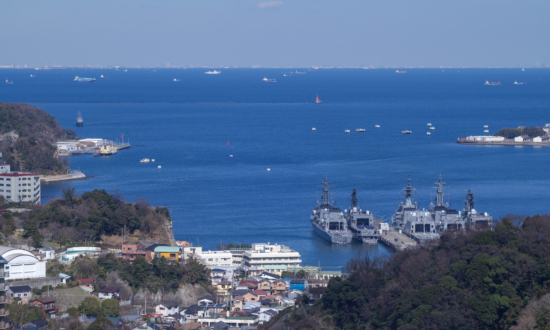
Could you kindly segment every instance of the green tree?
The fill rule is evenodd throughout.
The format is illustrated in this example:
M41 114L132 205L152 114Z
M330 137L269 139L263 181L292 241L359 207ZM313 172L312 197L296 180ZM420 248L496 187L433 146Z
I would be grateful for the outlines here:
M102 310L100 302L97 298L93 297L86 297L81 303L78 307L78 309L79 313L95 317L99 317L101 314Z
M120 316L119 307L119 303L117 300L113 299L106 299L101 302L102 311L102 315L108 317L115 317Z
M40 233L37 227L36 223L29 223L24 226L24 228L25 232L23 236L25 238L32 238L33 243L33 247L38 248L42 246L42 243L43 237Z
M88 330L103 330L107 328L108 326L112 324L109 319L108 319L105 317L98 317L96 320L89 325Z
M76 319L78 318L80 314L77 308L75 307L71 307L67 309L67 312L71 318Z

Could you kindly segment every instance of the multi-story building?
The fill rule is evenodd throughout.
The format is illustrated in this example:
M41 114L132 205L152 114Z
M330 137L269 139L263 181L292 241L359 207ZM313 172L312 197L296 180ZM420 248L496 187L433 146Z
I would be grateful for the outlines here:
M188 247L183 247L183 255L184 259L192 257L196 258L207 266L213 268L223 266L233 266L233 256L231 252L227 250L221 251L203 251L201 247L186 246Z
M5 307L9 300L6 294L6 286L5 282L6 272L4 268L8 264L7 260L0 256L0 330L6 329L10 325L6 321L6 316L9 316L9 311Z
M38 173L20 172L14 172L10 170L10 165L3 162L0 166L0 194L7 202L31 202L35 204L40 204L41 200L41 191L40 176ZM0 160L1 158L1 152L0 154Z
M286 246L277 244L273 245L262 243L257 243L252 245L252 250L246 251L243 257L242 267L251 275L258 275L265 271L268 271L280 275L283 271L293 267L299 266L302 260L299 252L293 250Z
M147 252L140 243L126 243L122 245L122 254L123 258L128 260L133 261L137 258L135 257L141 256L145 257L147 253Z

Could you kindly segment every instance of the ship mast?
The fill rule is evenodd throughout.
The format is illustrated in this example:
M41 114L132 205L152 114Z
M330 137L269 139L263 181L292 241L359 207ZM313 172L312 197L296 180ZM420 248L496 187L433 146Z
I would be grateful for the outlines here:
M355 185L352 192L351 203L351 209L356 208L357 206L358 199L357 198L357 192L356 187Z
M323 185L322 199L321 204L322 207L330 207L329 196L329 185L330 181L328 181L327 176L327 174L326 173L324 181L322 181Z
M465 213L469 214L469 212L470 214L473 208L474 210L474 197L472 192L471 191L470 186L467 195L467 197L465 203Z
M400 194L405 194L406 196L406 205L409 206L413 206L411 194L412 195L417 195L416 190L415 192L416 189L411 186L411 180L410 175L409 175L407 188L406 187L402 189L404 191Z
M447 184L446 183L442 181L441 173L440 173L438 182L434 183L437 184L436 206L444 206L443 199L443 194L444 196L443 189L443 185Z

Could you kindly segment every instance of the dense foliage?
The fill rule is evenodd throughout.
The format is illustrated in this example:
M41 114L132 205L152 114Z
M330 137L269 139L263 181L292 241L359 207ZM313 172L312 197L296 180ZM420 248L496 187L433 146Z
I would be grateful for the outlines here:
M293 328L316 329L325 328L354 329L508 329L516 323L524 306L531 300L535 300L550 292L550 216L528 217L518 225L506 218L492 230L477 232L448 232L432 245L398 253L389 259L369 258L369 256L351 260L346 267L350 277L331 279L322 299L311 308L293 315ZM535 317L540 329L550 329L550 313Z
M98 317L102 316L107 317L115 317L120 316L119 302L114 299L106 299L100 302L96 297L87 297L82 301L78 307L78 312L81 314L90 315L88 316Z
M518 136L527 135L531 137L531 138L539 136L543 136L547 134L544 131L541 127L529 127L525 128L504 128L496 132L493 136L501 136L510 139L512 139Z
M24 222L25 236L32 238L34 246L38 246L44 237L49 241L54 241L64 245L90 242L98 239L103 235L121 235L124 229L130 234L139 229L143 233L151 236L155 231L165 220L170 219L168 210L163 207L150 207L145 200L140 200L133 204L125 203L120 196L112 195L103 190L96 190L77 196L74 189L65 189L63 193L63 198L52 200L46 205L33 207L32 211L21 215ZM9 219L0 222L1 226L9 227Z
M175 292L180 286L188 283L193 284L199 284L206 288L210 280L210 270L203 264L194 259L190 259L183 263L170 262L163 258L155 258L150 264L142 257L138 257L135 261L131 262L125 259L117 258L111 254L106 254L97 259L97 265L106 273L116 271L122 280L126 281L134 289L147 288L152 292L160 292L167 293L171 291Z
M37 172L41 174L48 174L65 173L68 168L67 164L55 156L56 149L53 144L58 140L63 139L75 139L75 131L63 129L54 118L41 109L29 105L23 104L0 103L0 150L3 154L3 159L12 166L12 170Z

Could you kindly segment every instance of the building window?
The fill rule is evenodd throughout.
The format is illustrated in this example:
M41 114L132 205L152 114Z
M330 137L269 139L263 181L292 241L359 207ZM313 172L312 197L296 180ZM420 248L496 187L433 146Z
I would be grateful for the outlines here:
M10 181L11 181L11 178L8 178L5 180Z

